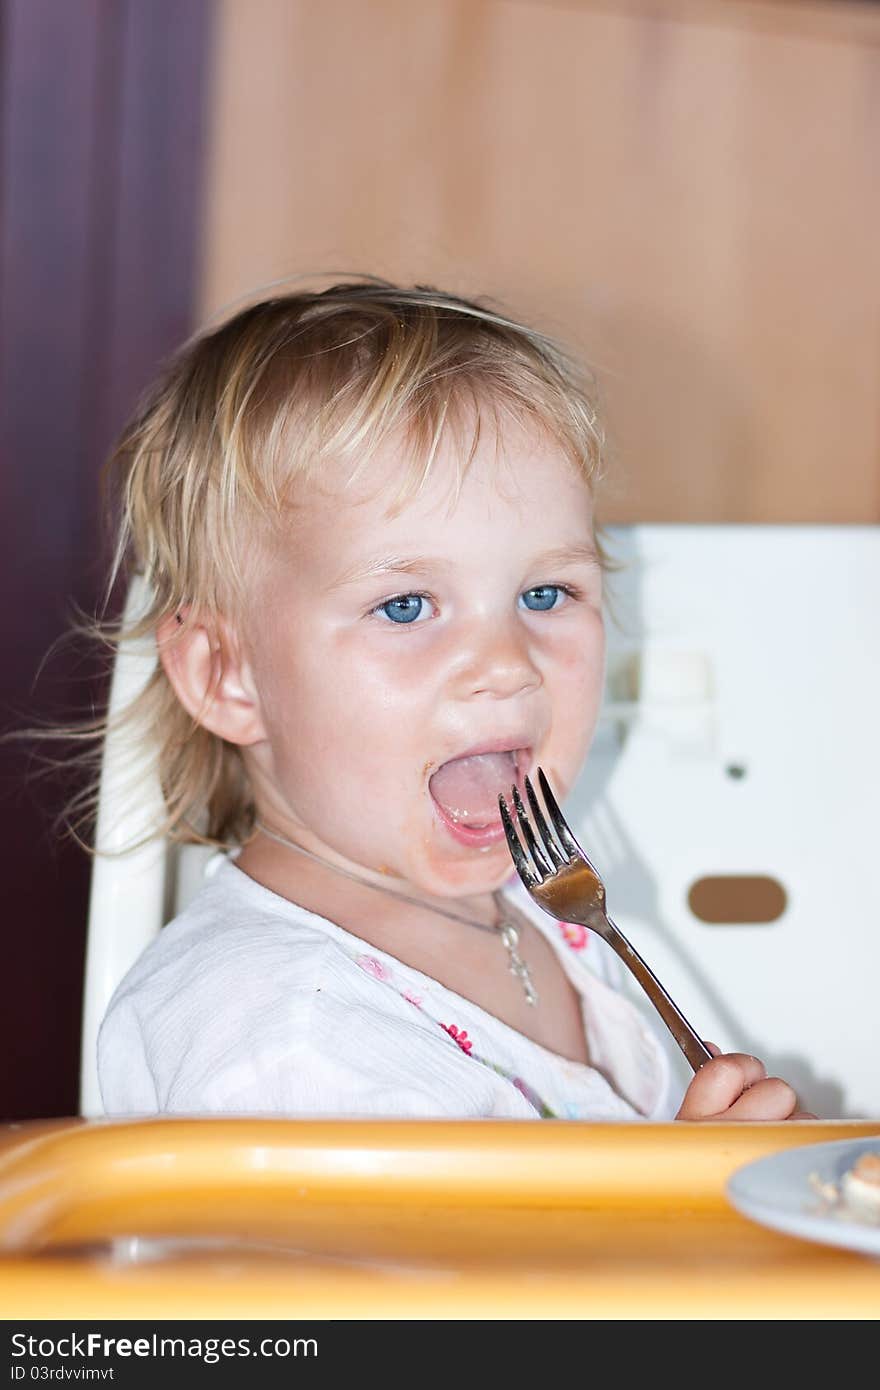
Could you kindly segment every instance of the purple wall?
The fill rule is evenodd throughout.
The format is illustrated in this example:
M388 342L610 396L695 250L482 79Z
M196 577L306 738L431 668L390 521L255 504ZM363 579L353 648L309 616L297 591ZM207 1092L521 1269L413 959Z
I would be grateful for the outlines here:
M113 439L160 360L192 330L196 286L211 0L0 0L0 728L86 714L104 684L95 656L63 649L41 665L48 648L66 630L72 602L92 610L100 595L107 548L99 517L98 473ZM78 1107L79 1031L89 860L53 830L53 819L68 788L57 778L35 781L28 749L0 744L0 888L4 901L2 972L0 976L0 1120L74 1114Z

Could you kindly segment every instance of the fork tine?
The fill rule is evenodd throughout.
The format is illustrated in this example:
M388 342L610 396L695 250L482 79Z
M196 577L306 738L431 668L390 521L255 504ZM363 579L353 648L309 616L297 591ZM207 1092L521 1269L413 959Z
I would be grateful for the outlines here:
M533 816L545 847L557 868L569 862L559 849L555 839L547 824L530 780L526 775L524 782L526 792Z
M574 838L550 788L542 769L538 767L537 775L543 798L552 822L560 840L570 854L590 863L583 851Z
M554 865L550 862L538 843L527 816L526 811L518 790L514 784L511 790L520 829L530 851L537 870L546 876L555 872Z
M538 884L539 880L532 871L528 864L503 795L499 795L499 808L509 849L517 871L521 880L528 890Z

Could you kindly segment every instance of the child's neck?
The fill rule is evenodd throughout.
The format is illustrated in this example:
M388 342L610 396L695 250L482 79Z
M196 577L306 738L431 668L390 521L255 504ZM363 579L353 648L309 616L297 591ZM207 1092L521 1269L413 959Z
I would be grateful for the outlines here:
M517 978L500 933L457 920L458 916L469 916L491 928L499 916L493 893L433 901L456 911L456 920L397 898L392 890L378 892L369 885L351 882L327 868L258 835L241 853L236 865L269 890L347 931L355 938L440 984L456 995L469 1000L510 1027L571 1061L586 1062L587 1052L579 1000L553 950L538 931L520 912L513 914L520 932L520 957L527 970L535 998L530 1000L521 978Z
M451 926L462 926L466 932L481 936L473 924L481 924L490 930L498 920L498 906L491 892L450 899L418 893L407 884L392 879L386 888L384 884L354 881L328 862L319 862L260 834L243 849L235 862L237 867L271 891L367 939L372 939L369 933L395 939L401 930L408 936L440 936L448 941Z

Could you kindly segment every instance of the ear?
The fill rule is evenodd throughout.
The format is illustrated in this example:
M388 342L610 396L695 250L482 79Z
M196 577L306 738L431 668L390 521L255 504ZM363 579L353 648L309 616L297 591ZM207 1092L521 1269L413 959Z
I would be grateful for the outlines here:
M222 618L210 626L199 624L183 625L175 614L163 619L157 627L157 641L159 658L179 701L198 724L227 741L244 746L255 744L266 737L249 665L243 655L232 629Z

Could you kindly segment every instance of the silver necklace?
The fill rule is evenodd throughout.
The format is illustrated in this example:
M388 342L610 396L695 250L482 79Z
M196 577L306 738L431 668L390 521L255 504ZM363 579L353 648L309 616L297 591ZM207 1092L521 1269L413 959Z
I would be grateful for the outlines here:
M509 972L520 980L528 1005L535 1006L538 1002L538 995L534 987L527 964L520 955L518 949L520 929L508 915L509 911L497 891L491 895L501 918L497 924L490 925L438 907L419 898L377 884L358 874L338 866L287 838L258 820L255 824L255 828L272 840L309 858L334 872L391 897L402 900L445 917L499 936L509 956Z

